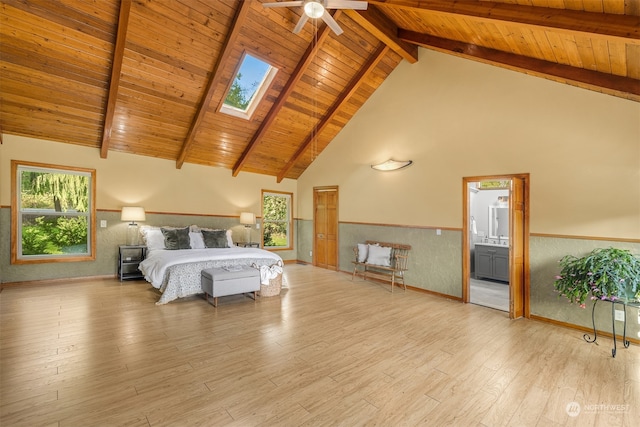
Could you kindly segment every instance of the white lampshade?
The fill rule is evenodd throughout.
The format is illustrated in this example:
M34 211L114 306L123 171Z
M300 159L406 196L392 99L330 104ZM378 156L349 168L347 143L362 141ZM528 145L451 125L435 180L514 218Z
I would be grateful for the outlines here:
M244 225L248 226L252 225L256 223L256 219L254 214L249 212L242 212L240 215L240 223Z
M126 206L122 208L121 215L121 221L131 221L133 224L136 221L145 221L146 219L145 211L143 207Z

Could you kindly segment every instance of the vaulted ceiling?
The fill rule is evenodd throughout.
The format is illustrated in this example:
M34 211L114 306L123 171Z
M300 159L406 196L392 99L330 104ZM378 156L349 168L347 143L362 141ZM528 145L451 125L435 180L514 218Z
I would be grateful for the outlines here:
M174 160L177 168L189 163L228 168L234 176L243 171L296 180L340 131L401 61L417 62L417 46L640 102L640 0L531 0L449 1L371 0L366 11L341 10L331 11L344 32L337 36L321 22L308 21L299 34L291 33L302 12L301 8L264 8L261 3L275 0L2 0L0 22L0 133L20 135L97 148L96 154L107 159L110 150ZM278 67L278 73L249 121L219 111L245 52Z

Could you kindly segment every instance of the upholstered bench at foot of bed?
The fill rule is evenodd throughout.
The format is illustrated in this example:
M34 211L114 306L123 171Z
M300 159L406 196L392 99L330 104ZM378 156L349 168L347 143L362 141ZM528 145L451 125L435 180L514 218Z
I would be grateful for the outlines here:
M213 297L213 305L217 308L217 297L249 293L253 293L254 301L256 298L256 293L261 287L259 270L251 267L242 267L241 269L235 270L229 270L222 268L210 268L201 271L201 282L202 290L205 294L205 298L209 303L209 295Z

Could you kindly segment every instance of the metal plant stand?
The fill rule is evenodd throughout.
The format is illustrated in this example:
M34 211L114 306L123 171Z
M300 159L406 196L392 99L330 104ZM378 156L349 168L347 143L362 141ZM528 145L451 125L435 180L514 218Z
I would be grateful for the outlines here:
M612 335L613 341L612 356L616 357L617 348L615 324L615 310L616 304L622 305L624 310L623 331L622 341L624 348L628 348L630 344L626 337L627 315L627 306L640 308L640 302L636 301L629 301L622 298L617 300L605 299L601 301L611 302L612 318ZM595 300L592 309L593 338L586 332L583 336L584 340L590 343L596 342L597 338L597 332L595 322L595 308L599 300Z

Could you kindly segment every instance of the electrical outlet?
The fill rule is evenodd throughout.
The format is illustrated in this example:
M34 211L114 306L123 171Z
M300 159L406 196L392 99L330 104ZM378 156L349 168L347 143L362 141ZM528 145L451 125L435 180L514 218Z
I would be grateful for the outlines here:
M312 257L312 251L310 251L309 254L310 257Z
M101 220L100 223L100 227L102 228L106 228L107 226L107 221L105 220Z
M638 324L640 324L640 308L638 311Z
M615 320L618 321L624 321L625 319L625 312L621 310L615 310Z
M441 229L436 229L436 235L440 236L441 234Z

